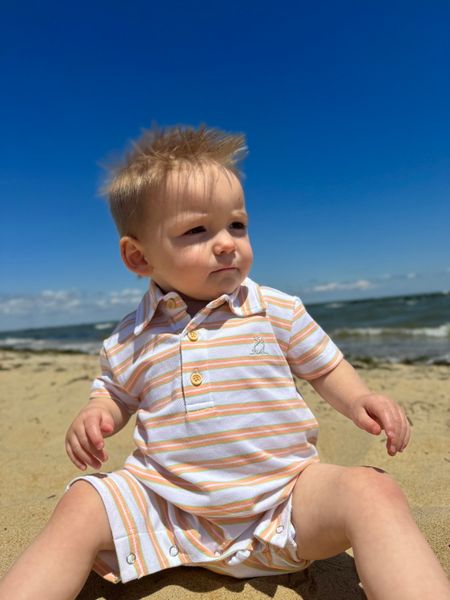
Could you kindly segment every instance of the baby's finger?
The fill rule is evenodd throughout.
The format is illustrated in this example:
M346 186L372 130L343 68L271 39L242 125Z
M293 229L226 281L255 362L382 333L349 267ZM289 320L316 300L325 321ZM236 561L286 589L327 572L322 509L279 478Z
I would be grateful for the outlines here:
M407 418L408 425L407 423L407 433L405 443L403 449L404 450L408 445L410 441L412 433L411 424Z
M82 444L81 444L83 448L86 453L94 458L98 461L99 465L96 462L96 468L108 459L108 457L103 447L100 449L95 447L91 442L87 436L84 437L80 437L80 440L82 440Z
M101 467L101 463L100 459L87 451L82 445L77 437L74 434L69 441L74 457L83 464L91 466L93 468L97 468Z
M95 465L90 465L98 469L102 464L102 463L109 459L104 449L96 449L93 445L89 443L89 440L87 440L88 444L87 446L83 448L85 452L95 460Z
M381 427L376 418L369 414L364 407L359 407L354 420L356 425L362 429L374 435L379 435L381 432Z
M387 424L385 430L388 438L387 445L388 453L392 456L401 450L404 446L407 433L407 423L402 410L398 405L391 405L390 409L388 412Z
M404 432L402 443L400 448L400 452L402 452L406 447L408 445L411 433L410 424L408 419L403 409L401 407L400 411L401 410L403 420Z
M86 470L87 466L87 465L82 462L75 456L69 443L67 441L66 444L66 452L74 465L81 470Z
M88 417L85 422L85 429L89 444L98 450L101 450L104 446L104 441L102 433L100 427L100 419L93 417Z
M112 434L114 430L114 422L111 416L103 413L102 417L100 427L102 434L108 436Z
M398 447L397 448L400 452L406 447L409 429L409 424L406 418L404 411L401 406L397 405L397 409L399 425Z

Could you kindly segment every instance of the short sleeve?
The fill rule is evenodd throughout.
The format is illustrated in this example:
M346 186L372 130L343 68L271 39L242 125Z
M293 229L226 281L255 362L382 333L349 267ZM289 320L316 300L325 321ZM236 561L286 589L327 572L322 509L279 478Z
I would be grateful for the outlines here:
M120 382L114 370L105 347L103 345L100 356L101 375L95 378L92 384L90 396L90 400L105 398L112 400L131 414L136 412L139 406L139 399L128 392Z
M308 313L300 299L296 297L293 312L290 339L286 357L292 373L297 377L308 380L313 380L334 369L343 358L343 354L330 338L313 319Z

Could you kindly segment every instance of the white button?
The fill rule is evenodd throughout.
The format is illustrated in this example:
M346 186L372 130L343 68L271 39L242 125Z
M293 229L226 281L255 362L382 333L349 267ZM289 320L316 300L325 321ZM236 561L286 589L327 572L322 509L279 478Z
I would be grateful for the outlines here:
M282 533L284 530L284 526L280 525L276 528L276 532L278 533Z
M241 552L244 557L247 558L249 557L251 553L250 550L242 550Z
M126 558L127 563L131 565L132 564L136 561L136 557L135 554L131 553Z
M169 550L170 555L174 557L178 555L179 551L177 547L176 546L172 546Z
M221 556L221 552L219 551L215 551L214 556L219 557Z

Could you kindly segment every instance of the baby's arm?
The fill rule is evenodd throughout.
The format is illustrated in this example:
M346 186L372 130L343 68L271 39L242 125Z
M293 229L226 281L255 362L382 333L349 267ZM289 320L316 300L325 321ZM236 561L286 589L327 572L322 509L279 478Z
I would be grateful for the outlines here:
M392 456L404 450L410 439L410 427L407 419L401 407L393 400L387 396L371 392L355 370L346 360L342 360L332 371L310 382L319 395L337 410L350 419L359 427L377 436L383 429L387 436L386 446L388 453Z
M109 437L124 427L130 418L130 414L110 397L94 398L82 409L69 428L66 435L66 450L69 457L75 465L82 470L86 469L88 465L94 468L99 468L108 458L104 448L104 437Z

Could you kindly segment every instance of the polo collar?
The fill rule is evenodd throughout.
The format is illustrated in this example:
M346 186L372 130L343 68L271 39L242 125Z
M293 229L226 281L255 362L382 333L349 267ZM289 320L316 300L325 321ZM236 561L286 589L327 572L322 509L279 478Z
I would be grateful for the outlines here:
M266 308L266 304L262 295L259 285L247 277L242 284L231 294L224 294L208 303L209 308L214 309L226 302L228 302L231 311L238 317L244 317L265 312ZM177 292L172 291L165 294L157 285L154 281L151 281L148 290L137 307L135 320L134 335L139 335L146 327L152 319L160 302L172 299L175 307L179 305L180 307L185 305L184 301Z

